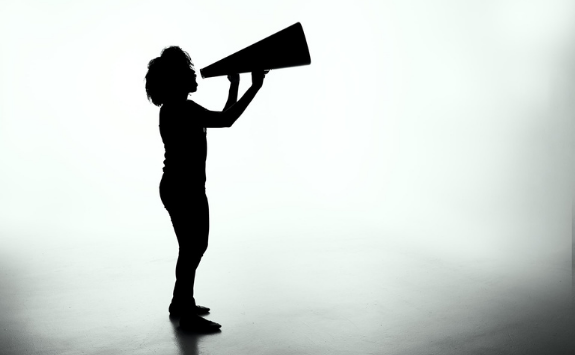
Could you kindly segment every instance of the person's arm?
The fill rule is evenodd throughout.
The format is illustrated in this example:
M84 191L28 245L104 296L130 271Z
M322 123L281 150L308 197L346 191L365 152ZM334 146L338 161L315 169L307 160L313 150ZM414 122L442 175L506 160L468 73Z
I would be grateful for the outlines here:
M233 75L228 75L228 79L230 82L230 87L227 101L224 107L223 111L225 111L237 102L237 98L239 86L239 82L240 78L239 74L231 74Z
M218 128L231 127L235 121L239 118L253 99L263 84L263 82L266 72L262 71L263 72L252 72L252 85L236 103L230 106L227 110L220 112L208 110L195 103L192 101L188 101L189 103L194 105L198 108L201 108L203 112L194 119L201 126L209 128Z

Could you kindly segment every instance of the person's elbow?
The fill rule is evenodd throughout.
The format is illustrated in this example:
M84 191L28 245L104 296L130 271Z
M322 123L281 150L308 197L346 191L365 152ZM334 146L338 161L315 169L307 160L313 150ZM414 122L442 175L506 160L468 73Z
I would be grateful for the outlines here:
M230 128L234 121L230 115L223 112L211 112L211 114L204 119L203 124L205 127L214 128Z
M225 128L230 128L234 124L237 119L233 113L228 111L224 111L223 113L222 111L222 117L223 125L221 125Z

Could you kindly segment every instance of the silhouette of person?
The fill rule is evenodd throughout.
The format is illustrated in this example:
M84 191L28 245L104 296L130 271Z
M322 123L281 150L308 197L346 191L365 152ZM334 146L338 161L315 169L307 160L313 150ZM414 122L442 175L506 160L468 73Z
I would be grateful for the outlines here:
M248 106L262 86L266 71L252 72L252 85L238 101L237 97L239 84L239 73L227 76L230 82L229 97L222 112L211 111L188 99L188 95L197 91L196 73L190 55L175 45L162 50L161 56L149 61L145 85L148 98L154 105L160 106L159 127L165 150L163 174L159 187L161 201L168 212L179 244L179 252L175 271L176 277L172 300L169 308L170 316L180 316L180 328L200 332L217 331L221 326L200 316L209 313L209 308L196 305L193 290L196 270L208 245L209 223L209 208L205 188L206 175L205 168L207 153L206 128L215 128L231 127Z

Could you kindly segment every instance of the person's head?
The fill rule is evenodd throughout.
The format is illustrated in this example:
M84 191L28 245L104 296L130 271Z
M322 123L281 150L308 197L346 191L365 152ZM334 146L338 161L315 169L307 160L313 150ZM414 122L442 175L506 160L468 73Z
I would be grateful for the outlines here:
M146 82L145 86L148 99L156 106L160 106L168 101L185 100L188 94L197 90L197 83L195 70L189 54L176 46L171 46L163 50L160 57L155 58L150 61L148 65L148 71L145 77Z

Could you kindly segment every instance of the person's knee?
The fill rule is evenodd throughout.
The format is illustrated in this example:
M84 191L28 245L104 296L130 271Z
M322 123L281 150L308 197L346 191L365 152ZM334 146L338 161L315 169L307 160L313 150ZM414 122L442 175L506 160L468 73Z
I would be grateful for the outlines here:
M204 254L207 249L207 243L205 244L200 244L180 246L179 251L180 255L183 256L190 258L201 258Z

